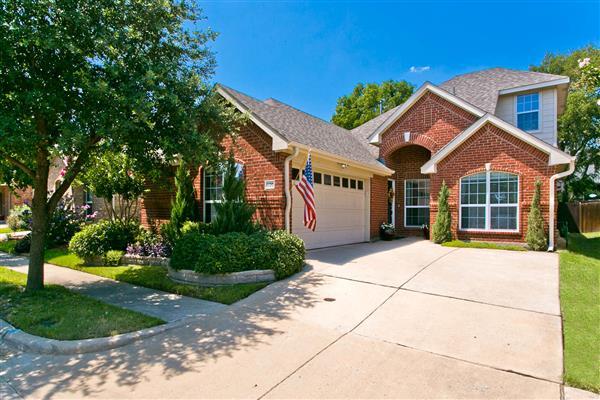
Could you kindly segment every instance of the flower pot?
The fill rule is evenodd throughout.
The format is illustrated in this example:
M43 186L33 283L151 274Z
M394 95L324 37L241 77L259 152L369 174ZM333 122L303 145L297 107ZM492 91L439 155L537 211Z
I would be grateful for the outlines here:
M389 241L394 239L395 237L395 231L392 229L386 229L380 228L380 238L383 240Z
M429 227L425 225L425 226L422 227L423 235L424 239L429 240L430 236L430 232Z

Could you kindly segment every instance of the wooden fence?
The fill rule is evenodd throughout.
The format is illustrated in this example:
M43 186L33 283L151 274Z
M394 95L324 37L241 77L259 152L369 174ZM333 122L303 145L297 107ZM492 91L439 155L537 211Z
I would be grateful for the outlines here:
M578 231L582 233L600 231L600 200L592 200L594 201L574 202L567 203L567 207L573 222L576 226Z

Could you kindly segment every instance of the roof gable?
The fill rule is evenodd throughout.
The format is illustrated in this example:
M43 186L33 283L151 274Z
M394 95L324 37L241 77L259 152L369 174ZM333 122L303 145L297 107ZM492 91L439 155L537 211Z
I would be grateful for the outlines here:
M514 136L515 137L541 151L549 155L548 166L566 164L572 161L573 157L526 132L490 114L486 114L476 122L456 137L434 154L430 160L421 167L421 173L426 174L437 173L437 164L448 156L469 138L489 123Z
M444 90L426 81L406 102L394 109L394 112L389 115L370 135L368 139L371 144L379 144L381 134L389 128L421 98L427 93L430 92L461 108L470 113L478 117L484 116L485 112L460 98L451 94Z

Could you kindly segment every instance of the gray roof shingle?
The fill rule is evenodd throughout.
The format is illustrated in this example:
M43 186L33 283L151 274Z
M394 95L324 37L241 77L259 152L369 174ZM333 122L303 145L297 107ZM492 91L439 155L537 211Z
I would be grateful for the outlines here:
M506 89L552 81L567 77L558 75L528 71L520 71L501 68L492 68L466 74L459 75L438 85L438 86L452 94L453 94L491 114L495 114L496 105L498 97L499 90Z
M397 106L383 113L378 116L351 130L352 134L359 139L362 143L367 143L368 149L375 158L379 157L379 147L369 144L369 138L374 131L397 110L401 106Z
M262 101L220 84L218 85L258 118L267 124L289 142L294 142L344 158L368 165L378 167L384 167L370 151L366 142L360 140L349 131L299 110L293 107L272 98Z

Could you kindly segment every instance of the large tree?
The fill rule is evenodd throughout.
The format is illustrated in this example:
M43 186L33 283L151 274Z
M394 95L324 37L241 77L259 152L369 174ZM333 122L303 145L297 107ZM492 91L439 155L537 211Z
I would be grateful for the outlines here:
M584 198L588 193L596 192L600 189L597 183L600 178L600 81L598 74L600 66L600 48L591 45L565 54L557 54L547 53L539 66L531 66L530 69L534 71L565 75L570 77L571 81L565 112L560 118L558 124L558 132L559 146L567 152L577 157L575 173L566 179L568 196L576 198Z
M352 129L397 106L403 104L414 92L415 86L403 80L401 81L388 80L381 83L382 84L372 83L364 84L360 83L356 85L351 93L338 98L335 113L332 118L332 122L337 125L347 129Z
M139 170L151 170L170 163L182 153L191 152L188 158L214 152L218 136L227 129L227 117L232 112L212 95L207 80L213 72L215 59L207 44L216 37L210 30L200 30L201 14L189 0L0 0L0 166L3 176L14 186L33 185L31 252L26 290L32 291L43 288L44 242L49 219L57 204L79 173L89 165L92 156L108 151L123 151ZM63 181L52 194L48 194L49 165L56 156L68 162Z

